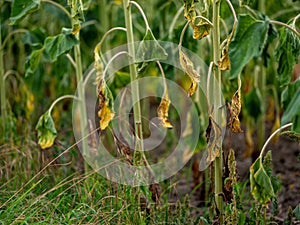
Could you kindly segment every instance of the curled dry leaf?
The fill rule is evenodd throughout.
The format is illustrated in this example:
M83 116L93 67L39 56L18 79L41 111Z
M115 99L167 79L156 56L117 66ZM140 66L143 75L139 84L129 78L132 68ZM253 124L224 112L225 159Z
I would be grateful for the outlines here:
M173 127L169 120L168 119L168 113L170 102L169 96L167 95L168 94L164 95L159 106L157 110L158 117L162 126L165 128L172 129Z
M243 132L241 128L240 127L240 122L238 117L241 111L241 94L240 87L241 89L241 84L240 77L238 80L239 86L238 90L235 93L232 98L232 101L230 107L231 117L230 128L231 126L231 131L235 133L239 133Z
M195 2L199 2L196 0L184 0L184 15L187 20L193 20L196 15L195 8Z
M198 82L200 82L200 76L196 70L195 71L193 63L180 49L179 51L179 59L181 67L182 67L185 72L190 78L192 83L188 91L188 95L189 97L193 95L197 89L198 85Z
M208 136L209 142L207 148L207 155L206 162L209 164L214 161L217 156L218 158L220 154L220 150L219 141L221 137L221 130L220 126L216 123L212 116L210 114L209 118L210 130L209 138Z
M105 130L108 125L113 118L115 113L114 114L113 105L113 98L112 94L107 85L104 79L101 79L98 86L98 93L100 109L98 112L98 115L100 119L100 128L101 130Z
M222 52L222 55L220 60L218 64L219 69L222 70L229 70L231 67L229 55L229 51L228 48L225 47Z

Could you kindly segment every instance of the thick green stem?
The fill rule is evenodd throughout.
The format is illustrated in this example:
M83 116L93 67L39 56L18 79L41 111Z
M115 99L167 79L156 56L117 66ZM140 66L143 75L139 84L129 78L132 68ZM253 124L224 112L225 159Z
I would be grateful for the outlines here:
M266 99L266 94L265 96L266 90L266 70L264 67L262 60L260 60L260 64L259 71L255 77L257 80L258 87L261 94L262 99L263 103L261 107L262 107L262 113L260 117L258 119L258 142L258 147L260 150L265 141L265 126L266 108L264 103Z
M139 101L139 90L138 83L134 82L137 78L137 74L136 65L134 64L135 58L135 51L133 43L134 43L133 31L130 4L128 0L123 0L124 11L126 28L127 30L127 34L128 52L130 56L129 59L129 64L131 83L132 94L133 108L134 119L135 137L136 139L134 156L135 162L138 166L142 164L144 146L143 145L143 135L141 119L141 109Z
M76 74L77 86L78 96L80 100L78 104L79 105L80 119L81 135L83 139L82 140L82 153L84 157L88 157L89 152L88 147L87 139L83 137L86 137L88 133L87 126L87 117L85 103L85 98L84 89L83 78L82 74L83 74L81 58L81 53L80 46L79 44L74 46L74 51L76 67ZM85 172L86 174L88 170L88 166L86 162L85 164ZM79 40L79 33L76 35Z
M5 80L4 77L5 74L4 67L2 43L2 34L1 25L0 27L0 78L1 102L1 113L3 130L5 133L5 124L7 120L7 116L6 99ZM0 23L1 24L1 20Z
M263 64L263 61L261 57L259 61L260 69L260 70L256 76L258 87L263 101L262 108L262 114L258 120L258 147L260 150L263 145L265 140L265 114L266 110L264 102L265 102L266 98L265 92L266 90L266 70ZM263 13L265 13L265 2L264 0L260 0L259 3L259 11Z
M214 189L215 195L215 199L216 205L220 213L220 223L223 224L223 199L222 195L223 191L222 172L223 167L222 162L223 162L222 149L222 143L220 143L220 153L218 158L217 156L214 162L215 168L215 191ZM220 8L220 0L215 0L213 4L213 57L214 65L218 65L218 61L220 60L220 20L219 16ZM222 116L221 112L218 108L221 104L221 91L215 96L214 100L214 117L215 121L222 121ZM218 66L214 66L214 75L216 80L215 84L220 86L221 82L221 72ZM214 89L217 90L219 89Z

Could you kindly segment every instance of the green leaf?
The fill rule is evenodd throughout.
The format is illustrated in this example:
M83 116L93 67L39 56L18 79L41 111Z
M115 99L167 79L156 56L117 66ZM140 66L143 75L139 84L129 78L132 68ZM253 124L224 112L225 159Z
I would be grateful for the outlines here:
M246 107L247 113L251 116L256 120L257 120L260 115L261 115L263 111L262 106L263 106L263 102L261 94L259 91L259 89L254 87L250 92L244 95L244 106Z
M155 38L151 30L149 29L147 29L146 34L140 44L137 50L136 57L137 60L140 61L146 62L162 60L166 60L168 55L165 50L159 43Z
M282 125L287 123L289 122L293 122L292 130L297 132L300 133L300 100L299 102L300 96L300 86L298 86L296 91L284 112L281 122Z
M10 24L13 25L19 22L26 16L35 11L39 9L40 4L40 0L14 0L12 6L12 10L10 20Z
M275 197L275 195L270 177L269 177L264 168L261 162L260 158L259 158L251 165L250 170L250 178L251 194L253 195L254 199L261 203L261 204L265 205L270 201L272 197Z
M300 143L300 133L299 133L292 131L285 131L280 134L284 136L285 136L291 139L292 140L296 141L296 142Z
M52 146L57 135L57 131L56 131L54 122L48 110L46 113L45 113L40 117L35 129L38 131L38 144L42 147L40 148L44 149L48 148Z
M287 29L283 28L279 30L279 44L276 49L275 52L276 59L278 62L277 77L281 85L285 85L288 84L291 78L294 65L297 64L299 55L300 55L300 39L291 31Z
M236 78L246 64L254 57L258 57L261 53L264 48L267 38L268 34L269 22L267 16L265 20L258 20L248 15L239 15L237 30L235 34L234 38L230 45L229 50L229 55L231 64L231 68L230 72L231 72L230 78L232 79Z
M300 79L297 80L293 82L288 84L283 91L281 95L281 104L283 109L286 110L289 104L296 92L300 87Z
M33 74L37 68L40 62L42 54L44 49L42 47L41 49L35 50L26 58L25 67L26 71L25 72L25 77L26 77Z
M72 49L74 45L79 44L79 42L73 34L72 36L72 29L69 29L63 28L62 33L58 35L55 36L51 36L46 38L44 43L45 51L49 57L49 61L53 62L56 61L59 56L67 52Z

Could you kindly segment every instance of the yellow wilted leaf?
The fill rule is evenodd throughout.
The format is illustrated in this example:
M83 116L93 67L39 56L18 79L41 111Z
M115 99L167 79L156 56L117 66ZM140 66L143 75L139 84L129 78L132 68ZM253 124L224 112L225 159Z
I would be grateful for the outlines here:
M160 104L157 110L158 117L160 121L162 126L165 128L172 129L173 127L169 120L168 119L168 113L170 102L168 95L166 94L162 99Z
M75 25L74 23L71 34L73 35L77 35L75 34L79 33L80 29L81 28L79 23L76 23Z
M193 27L194 32L193 37L194 39L199 40L207 36L207 34L208 36L210 31L211 25L209 23L201 21L201 22L197 23L199 24L194 24Z
M231 66L230 61L228 50L228 48L226 48L222 51L222 55L220 60L218 64L218 66L220 70L229 70Z
M183 69L185 72L190 78L192 83L188 91L188 95L189 97L193 95L197 89L198 85L198 82L200 82L200 76L196 70L195 71L194 66L191 60L180 50L179 51L179 58L180 64Z
M48 148L52 146L57 135L57 132L55 128L54 122L48 110L47 112L42 115L39 120L36 126L36 130L38 131L38 143L41 147L43 149Z
M108 87L107 87L106 83L104 79L101 79L99 84L98 87L98 93L100 109L98 112L98 115L100 119L100 129L102 130L106 129L106 128L111 120L113 119L115 112L114 114L113 107L113 99L112 94Z
M231 131L234 133L242 133L243 131L240 127L240 121L238 117L234 117L233 120L231 128Z

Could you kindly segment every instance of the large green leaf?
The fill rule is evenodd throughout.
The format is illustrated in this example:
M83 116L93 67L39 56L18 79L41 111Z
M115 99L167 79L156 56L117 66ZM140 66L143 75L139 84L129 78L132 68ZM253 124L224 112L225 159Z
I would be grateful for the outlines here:
M288 84L291 78L293 68L295 64L297 64L300 53L300 39L291 31L287 29L283 28L279 30L279 43L276 49L276 59L278 62L277 77L281 85L285 85Z
M33 74L37 68L40 62L43 51L43 48L40 49L36 50L35 50L26 58L25 67L26 70L25 74L25 78L26 77Z
M231 65L231 72L230 79L236 78L246 64L254 57L258 57L261 53L265 45L267 38L268 34L269 22L267 17L265 17L265 20L258 20L248 15L239 15L237 30L233 40L230 45L229 49L229 53Z
M38 9L40 5L40 0L14 0L12 6L12 10L10 19L11 25L13 25L21 21L24 17L37 10L39 10Z
M49 37L46 38L44 43L45 51L49 57L49 61L53 62L56 61L59 56L67 52L71 49L72 49L74 45L78 44L79 42L76 38L72 33L72 29L69 29L63 28L62 33L58 35Z
M37 124L35 129L38 131L38 143L41 147L43 149L48 148L52 146L57 135L57 131L56 131L54 122L48 110L47 112L42 115L39 120Z
M272 197L275 197L275 195L270 177L269 177L264 168L260 158L259 158L251 165L250 170L250 178L251 194L253 195L254 199L261 203L261 204L265 205L270 201Z

